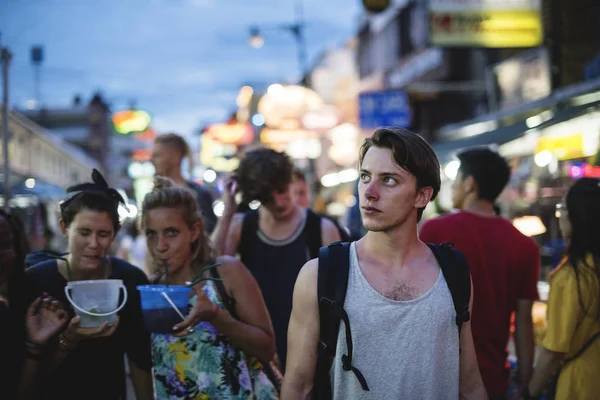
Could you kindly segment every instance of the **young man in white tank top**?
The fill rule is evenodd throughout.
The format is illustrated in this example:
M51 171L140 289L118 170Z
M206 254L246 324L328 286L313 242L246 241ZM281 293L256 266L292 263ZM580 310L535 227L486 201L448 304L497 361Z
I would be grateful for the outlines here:
M362 219L368 234L351 246L348 287L344 307L351 323L354 346L351 364L362 372L371 390L362 390L360 383L351 372L344 370L339 359L347 350L343 334L345 327L341 323L336 355L330 373L333 398L346 400L361 399L413 399L424 400L455 399L487 399L477 364L469 321L464 323L459 338L451 295L435 257L427 245L418 239L417 224L426 205L437 195L440 185L440 169L438 160L430 146L417 134L399 128L381 128L365 141L359 154L360 176L358 187ZM286 400L312 398L319 342L319 305L317 297L318 260L311 260L303 268L296 282L288 339L288 358L281 399Z

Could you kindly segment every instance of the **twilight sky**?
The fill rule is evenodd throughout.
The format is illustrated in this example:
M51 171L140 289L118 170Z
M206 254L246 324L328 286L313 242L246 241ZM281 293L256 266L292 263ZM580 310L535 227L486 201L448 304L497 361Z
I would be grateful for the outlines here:
M96 90L100 91L116 109L129 106L132 101L140 108L148 110L154 117L154 126L160 131L176 131L188 136L205 123L222 121L235 107L235 98L241 85L255 83L263 85L279 81L295 81L299 78L295 42L290 33L269 28L294 21L295 0L16 0L0 0L0 42L12 51L14 56L11 72L11 106L24 109L28 101L35 98L34 70L30 63L30 48L34 45L44 45L45 59L41 71L41 102L48 107L68 106L76 93L87 101ZM311 63L327 48L338 46L356 33L361 4L360 0L303 0L309 56ZM254 49L247 45L248 29L252 23L264 27L265 46L261 49Z

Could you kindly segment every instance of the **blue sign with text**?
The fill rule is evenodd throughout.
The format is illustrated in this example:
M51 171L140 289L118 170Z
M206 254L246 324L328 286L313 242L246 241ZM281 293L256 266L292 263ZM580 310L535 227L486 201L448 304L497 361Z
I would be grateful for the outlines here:
M360 127L364 129L371 129L383 126L395 126L405 128L410 128L410 108L408 98L408 94L404 91L396 90L394 91L368 92L359 94L359 117Z

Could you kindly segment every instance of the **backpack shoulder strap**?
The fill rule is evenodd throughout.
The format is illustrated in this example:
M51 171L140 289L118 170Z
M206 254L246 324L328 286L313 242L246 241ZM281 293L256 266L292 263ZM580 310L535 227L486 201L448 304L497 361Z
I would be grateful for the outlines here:
M239 317L236 310L236 302L235 298L229 295L226 290L223 281L221 280L215 280L214 283L216 287L218 295L227 310L232 317L239 320ZM220 279L220 275L217 268L211 268L210 271L212 278Z
M336 352L337 343L340 321L344 321L346 342L348 353L341 356L344 371L353 371L363 390L369 391L369 387L362 373L356 367L352 366L353 347L349 317L343 307L346 295L349 276L350 256L350 243L334 242L328 246L320 248L317 290L319 309L320 331L320 340L318 353L317 368L314 385L317 399L331 398L331 388L329 374Z
M310 209L307 209L306 224L304 230L305 237L307 241L307 245L309 253L311 259L319 257L319 250L322 246L321 239L322 235L321 224L321 217L314 212Z
M451 243L443 243L440 245L428 244L435 256L439 264L452 297L456 316L456 324L460 335L461 330L463 323L470 321L469 305L471 297L471 280L469 267L465 257L459 250L455 249Z
M320 328L320 336L321 344L327 352L331 351L331 354L335 354L336 345L341 317L339 312L334 312L334 309L342 309L344 304L349 276L350 250L350 243L335 242L327 246L320 248L319 255L318 277L317 292L319 304Z
M252 243L252 238L258 230L259 226L259 215L258 210L251 210L246 212L243 219L239 243L238 246L238 251L242 262L245 262L248 255L248 250Z

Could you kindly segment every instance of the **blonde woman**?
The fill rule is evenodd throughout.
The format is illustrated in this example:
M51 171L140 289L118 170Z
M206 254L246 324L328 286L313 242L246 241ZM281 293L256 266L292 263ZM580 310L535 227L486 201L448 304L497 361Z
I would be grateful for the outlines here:
M207 281L195 286L189 302L200 322L178 334L152 334L152 348L154 371L154 380L157 398L184 399L277 399L277 394L274 386L263 371L261 363L255 360L272 360L275 350L274 337L270 319L256 281L241 262L234 258L226 256L212 260L212 251L207 237L204 233L203 221L194 196L188 189L174 186L169 179L156 177L154 190L145 197L142 209L142 224L146 235L148 249L154 261L160 266L151 280L157 283L162 282L162 265L167 265L169 277L169 283L183 285L194 278L198 271L215 262L221 264L218 268L227 296L235 299L234 311L238 318L230 315L215 282Z

